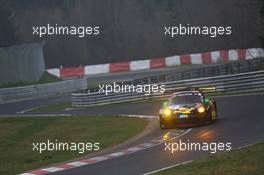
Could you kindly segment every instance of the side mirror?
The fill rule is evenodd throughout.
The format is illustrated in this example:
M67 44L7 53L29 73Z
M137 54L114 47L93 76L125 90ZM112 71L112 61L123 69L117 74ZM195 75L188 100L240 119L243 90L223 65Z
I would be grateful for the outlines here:
M167 101L163 102L163 108L167 107L169 103L170 102Z
M208 98L204 98L204 102L205 104L209 104L210 100Z

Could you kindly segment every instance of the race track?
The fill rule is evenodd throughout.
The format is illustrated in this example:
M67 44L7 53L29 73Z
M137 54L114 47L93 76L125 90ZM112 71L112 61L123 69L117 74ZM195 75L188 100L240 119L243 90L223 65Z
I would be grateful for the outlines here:
M232 149L264 140L264 130L263 126L264 122L263 109L264 94L259 94L257 95L246 95L240 96L218 97L215 98L218 104L218 116L219 120L214 124L193 128L186 134L172 141L176 142L180 140L187 142L188 140L191 142L232 142ZM72 174L79 175L96 174L100 175L105 174L109 175L125 174L129 174L133 175L138 174L143 174L178 163L195 159L208 154L208 152L198 151L178 151L174 154L164 151L164 144L158 144L158 145L130 154L92 164L54 173L55 174ZM161 104L158 100L153 102L147 102L124 104L119 104L87 108L83 109L64 111L59 111L56 113L75 114L105 114L110 115L121 114L132 115L130 114L145 115L156 115ZM158 127L158 119L152 119L156 120L157 124L153 132L141 140L142 143L147 142L151 139L161 136L168 131L161 131ZM173 130L169 130L170 133L180 129Z
M232 142L232 148L235 148L264 140L264 130L263 126L264 122L262 111L264 95L245 95L247 96L225 97L217 98L219 114L219 119L217 123L201 127L194 128L187 134L179 138L183 141L187 141L188 139L193 142ZM106 175L129 174L134 175L147 173L157 169L163 168L174 164L194 159L210 153L205 152L187 151L179 151L173 154L164 151L164 144L162 144L157 146L117 158L104 161L95 164L55 173L56 174L74 174L78 175L95 174L108 174ZM137 114L139 112L152 115L153 109L157 109L158 105L154 103L146 104L143 103L139 105L136 104L125 107L125 105L119 108L111 106L107 107L97 107L97 111L109 114L109 113L118 111L121 113ZM87 109L86 113L94 113L93 109ZM162 131L156 133L157 135L161 135Z

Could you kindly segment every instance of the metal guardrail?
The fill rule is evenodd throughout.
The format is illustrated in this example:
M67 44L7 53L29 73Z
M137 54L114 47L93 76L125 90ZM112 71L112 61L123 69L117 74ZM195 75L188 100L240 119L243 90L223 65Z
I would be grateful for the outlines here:
M0 89L0 104L2 103L6 103L20 101L28 99L31 99L39 97L62 94L66 93L70 93L83 90L87 88L87 80L84 78L80 79L76 79L63 81L59 82L44 84L26 86L18 87L6 88Z
M159 76L155 76L138 79L133 80L134 85L138 83L141 84L145 82L146 84L164 82L180 80L191 79L206 77L211 77L215 76L228 75L242 73L255 71L262 70L264 69L264 58L260 57L262 58L256 58L248 60L237 61L229 63L215 65L206 67L196 68L189 70L173 73L175 74L164 74Z
M131 81L126 81L121 83L123 84L132 85L143 84L151 84L163 82L167 82L180 80L191 79L206 77L219 76L224 75L228 75L247 72L262 70L264 69L264 58L260 57L262 58L256 58L247 60L237 61L234 62L215 65L208 65L207 67L195 68L190 69L192 70L187 70L174 73L158 75L159 76L154 76L143 78L135 79ZM80 93L96 92L100 89L96 88L92 88L81 92Z
M135 92L131 93L127 92L128 93L111 93L107 95L104 93L97 92L83 93L78 93L72 94L72 106L91 106L116 103L122 102L133 101L156 98L166 97L167 92L180 90L187 87L190 88L213 87L215 88L215 90L207 93L217 93L237 91L257 91L264 90L264 70L260 71L256 71L244 73L239 73L230 75L210 76L212 77L199 78L182 80L174 81L170 81L155 83L158 85L166 85L166 90L164 94L155 94L145 95L145 93L139 93Z

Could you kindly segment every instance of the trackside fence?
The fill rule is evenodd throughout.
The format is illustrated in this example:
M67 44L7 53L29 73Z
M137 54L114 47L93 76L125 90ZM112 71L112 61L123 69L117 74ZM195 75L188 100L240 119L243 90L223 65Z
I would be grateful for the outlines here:
M256 71L264 69L264 58L260 57L262 58L254 58L254 59L238 61L227 63L217 65L213 65L205 67L197 68L192 68L194 69L179 72L167 74L162 74L162 75L143 78L137 79L132 80L134 81L127 82L125 83L130 84L146 84L159 83L173 81L191 79L207 77L219 76L224 75L229 75L248 72Z
M201 78L184 80L159 83L156 85L165 85L166 89L165 93L152 93L149 95L145 95L145 92L140 93L136 92L116 93L112 92L107 95L103 92L77 93L72 94L72 106L91 106L109 104L124 102L141 100L157 98L166 97L169 92L175 92L187 88L209 88L205 93L214 93L237 92L245 91L248 92L255 92L264 90L264 70L262 71L257 71L246 73L235 74L231 75L227 75L212 77Z
M87 87L87 80L84 78L80 79L76 79L58 82L45 84L34 85L18 87L0 89L0 104L2 103L6 103L20 101L30 99L47 96L56 95L67 93L70 93L86 89Z

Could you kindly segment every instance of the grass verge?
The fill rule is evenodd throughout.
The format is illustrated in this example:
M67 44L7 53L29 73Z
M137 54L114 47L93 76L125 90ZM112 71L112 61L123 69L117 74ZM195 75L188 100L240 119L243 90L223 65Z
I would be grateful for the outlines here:
M17 87L21 86L34 85L41 84L52 83L60 81L62 81L62 79L50 74L49 73L45 71L39 81L33 82L17 82L4 84L0 84L0 88L4 88Z
M197 160L189 164L183 165L162 171L154 174L157 175L250 175L263 175L264 173L263 165L264 159L264 143L260 143L255 145L245 148L225 153L212 156L208 158Z
M147 120L143 119L111 116L75 116L71 117L38 117L16 118L0 118L0 174L5 174L5 175L21 173L21 172L58 162L64 161L83 156L92 152L86 152L82 154L72 151L51 151L40 153L32 150L33 148L33 142L47 142L48 139L54 142L65 142L69 143L73 142L77 143L81 142L83 143L96 142L100 142L100 150L107 148L120 143L134 136L141 131L142 131L147 124Z

